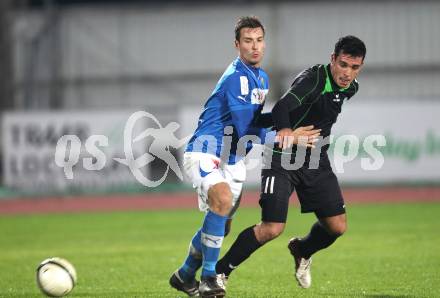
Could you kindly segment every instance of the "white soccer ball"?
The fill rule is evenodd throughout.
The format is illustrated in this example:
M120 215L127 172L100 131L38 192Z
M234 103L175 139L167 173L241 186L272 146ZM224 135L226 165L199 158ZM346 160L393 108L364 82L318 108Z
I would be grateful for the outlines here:
M66 295L71 292L75 285L77 280L76 270L71 263L64 259L55 257L44 260L40 263L37 269L36 276L37 284L41 291L48 296L53 297L61 297Z

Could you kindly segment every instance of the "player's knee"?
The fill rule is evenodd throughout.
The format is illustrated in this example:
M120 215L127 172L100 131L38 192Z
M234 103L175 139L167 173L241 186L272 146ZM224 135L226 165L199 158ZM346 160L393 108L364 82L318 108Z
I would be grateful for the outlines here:
M347 226L345 222L340 222L335 224L334 224L330 226L329 232L333 235L337 237L341 236L346 232L347 228Z
M324 227L329 234L336 237L342 236L346 231L347 229L347 223L345 214L342 215L320 219L320 222Z
M277 238L280 234L281 235L284 229L284 224L272 224L265 227L265 231L266 237L270 240Z
M284 229L285 225L284 223L262 223L256 226L256 236L258 241L262 244L272 240L276 238L280 235L281 235Z
M228 214L232 207L232 193L227 183L218 183L210 188L208 192L208 203L212 211L218 214L225 216Z

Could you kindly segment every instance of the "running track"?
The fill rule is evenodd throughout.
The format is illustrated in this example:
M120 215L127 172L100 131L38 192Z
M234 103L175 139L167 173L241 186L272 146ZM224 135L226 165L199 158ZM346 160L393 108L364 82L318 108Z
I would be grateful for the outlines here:
M0 214L27 214L50 213L96 212L131 210L155 210L174 209L197 208L197 202L195 193L191 192L184 192L180 193L164 193L160 194L152 193L148 193L133 195L86 196L76 197L67 197L6 199L0 200ZM364 189L354 188L347 188L343 190L344 198L347 203L381 203L404 202L440 202L440 187L424 187L414 188L400 187L394 188L368 188ZM241 206L253 207L258 206L259 193L255 191L245 191L242 201ZM291 202L297 205L297 200L296 195L292 195Z

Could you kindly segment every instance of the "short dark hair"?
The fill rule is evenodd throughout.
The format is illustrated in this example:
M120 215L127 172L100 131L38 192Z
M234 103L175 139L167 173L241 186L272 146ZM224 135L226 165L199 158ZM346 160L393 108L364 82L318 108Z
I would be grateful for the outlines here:
M340 38L335 45L334 52L334 53L336 57L340 54L344 53L354 57L362 57L362 59L364 59L366 55L366 47L363 41L356 37L351 35L349 35Z
M240 33L242 28L261 28L263 32L263 36L265 33L265 31L264 27L258 17L254 16L243 16L238 19L238 20L235 27L235 38L238 42L240 39Z

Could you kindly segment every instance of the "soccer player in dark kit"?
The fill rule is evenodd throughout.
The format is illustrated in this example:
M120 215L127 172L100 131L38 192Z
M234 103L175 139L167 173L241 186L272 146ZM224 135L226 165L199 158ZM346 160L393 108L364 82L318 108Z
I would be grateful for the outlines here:
M278 145L274 150L266 148L264 154L264 166L262 172L260 203L262 210L261 222L242 231L226 254L216 265L216 272L228 277L233 270L264 244L280 235L284 229L288 212L289 198L295 189L301 205L301 213L314 212L317 218L308 235L302 238L292 238L288 244L288 248L294 259L296 280L301 287L308 289L311 285L311 256L318 251L328 247L346 231L346 215L344 202L336 176L332 170L327 153L331 128L336 121L344 102L352 97L358 90L359 85L356 78L362 67L366 52L365 44L358 38L353 36L344 36L337 41L329 64L325 65L318 64L301 72L295 79L291 87L272 109L272 117L277 133L276 138ZM304 162L294 170L290 167L299 154L301 142L305 137ZM323 137L318 140L316 132ZM304 129L308 129L308 134L304 133Z

